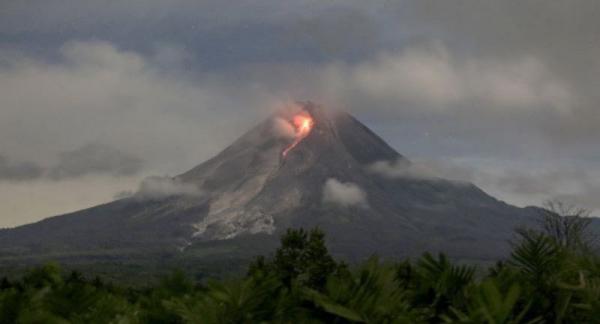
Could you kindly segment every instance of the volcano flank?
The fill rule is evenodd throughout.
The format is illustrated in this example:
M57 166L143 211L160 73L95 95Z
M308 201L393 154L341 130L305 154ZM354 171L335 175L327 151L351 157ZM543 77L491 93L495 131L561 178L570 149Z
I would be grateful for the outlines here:
M86 264L102 262L109 264L138 264L150 262L157 267L169 263L179 266L227 266L237 260L246 261L255 255L270 253L276 245L279 235L288 228L320 226L326 233L329 246L334 255L353 261L375 254L387 257L411 257L427 251L444 252L455 259L485 261L494 260L506 256L515 227L530 224L536 219L536 208L518 208L497 200L472 184L430 177L390 176L373 171L372 166L383 162L406 167L412 163L352 116L344 112L325 110L311 103L301 103L299 110L278 112L246 133L216 156L184 173L168 180L171 186L187 188L162 195L145 195L141 192L127 198L73 213L49 218L36 223L0 231L0 262L4 265L37 263L51 258L67 264Z

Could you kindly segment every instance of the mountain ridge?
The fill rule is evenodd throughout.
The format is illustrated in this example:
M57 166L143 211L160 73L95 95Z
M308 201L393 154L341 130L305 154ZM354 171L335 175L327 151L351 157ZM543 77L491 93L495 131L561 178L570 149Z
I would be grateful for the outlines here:
M92 262L96 260L114 260L127 262L160 256L185 262L223 262L236 258L247 259L257 254L269 253L276 244L278 235L290 227L320 227L327 233L328 244L335 255L351 260L358 260L375 253L385 257L411 257L426 251L444 252L455 258L482 260L493 260L506 256L509 241L515 227L534 225L537 215L535 208L518 208L495 199L474 185L437 178L402 177L390 178L371 172L369 166L380 161L412 163L350 114L338 111L329 111L309 102L297 104L295 109L279 112L254 127L212 158L170 180L174 185L185 184L198 188L199 195L179 194L144 199L134 196L69 214L56 216L36 223L0 231L0 263L23 262L30 259L48 259L51 255L64 262ZM364 193L362 204L341 205L324 198L327 182L337 181L336 191ZM294 129L293 120L299 113L308 114L313 122L312 127L287 155L282 154L299 135L298 128Z

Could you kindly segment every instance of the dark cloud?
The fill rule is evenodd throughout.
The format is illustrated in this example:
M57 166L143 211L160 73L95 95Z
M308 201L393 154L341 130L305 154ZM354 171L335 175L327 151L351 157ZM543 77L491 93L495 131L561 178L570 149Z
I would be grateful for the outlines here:
M118 200L132 197L135 193L133 191L129 190L122 190L114 194L113 198L116 200Z
M143 161L139 158L103 144L93 143L95 144L88 144L75 150L59 153L58 162L54 165L47 167L43 167L31 162L27 162L15 163L11 162L6 158L0 155L0 180L9 180L16 181L35 180L44 178L55 180L74 178L90 175L129 176L137 174L143 168Z
M6 157L0 155L0 180L5 180L18 181L34 179L38 178L43 175L43 168L33 163L29 162L25 162L17 163L9 161Z
M597 104L600 99L597 89L600 84L597 76L600 72L598 32L600 28L600 6L597 1L587 0L578 0L566 2L556 1L552 2L531 0L523 1L514 0L504 1L475 1L469 0L451 1L404 1L402 6L394 7L407 28L418 30L428 29L428 34L449 44L463 57L491 57L503 60L519 57L534 57L550 68L552 72L571 86L578 100L571 113L561 116L538 116L527 121L535 123L537 129L543 131L545 136L556 142L572 145L584 139L589 142L591 138L598 136L597 124L599 119Z
M409 162L405 160L391 161L378 161L366 167L373 175L392 179L401 178L434 179L440 178L463 182L473 183L497 197L522 206L535 205L540 206L546 201L555 199L591 210L600 210L600 183L599 172L579 168L572 166L558 166L550 164L529 165L516 163L512 161L493 160L489 161L471 161L467 159L451 161L433 160L417 160Z
M255 1L245 4L208 0L76 2L66 0L5 1L0 8L0 148L14 162L0 161L0 178L16 180L43 178L75 179L84 174L124 175L143 168L144 174L176 174L209 158L263 118L282 101L309 99L331 107L348 109L406 156L433 161L459 161L458 169L430 162L422 172L437 170L444 174L469 180L510 201L522 204L537 203L548 196L577 197L588 203L599 199L598 185L591 180L598 175L598 156L600 84L600 44L598 40L600 6L594 1L577 0L568 2L526 1L443 1L423 0L373 1L343 0ZM73 150L89 143L102 143L121 152L99 149Z
M6 4L0 12L0 39L10 40L11 45L48 56L51 49L55 49L65 42L75 39L81 40L98 39L106 40L122 48L148 54L152 52L155 44L174 43L201 58L185 68L199 71L230 68L242 65L262 62L319 61L344 57L350 58L377 50L375 46L369 46L377 36L372 21L379 21L372 18L363 10L366 6L359 1L338 0L317 2L311 0L285 1L263 0L250 3L229 3L211 0L206 1L178 0L167 3L159 1L128 1L107 3L100 0L75 4L67 0L50 0L25 3L13 2ZM360 36L361 42L353 41Z
M49 170L48 176L55 179L78 177L89 174L105 174L115 176L126 176L135 174L141 170L142 166L142 160L119 150L102 144L89 144L75 150L60 153L58 164Z
M566 53L569 57L585 58L588 63L594 50L598 48L597 35L600 24L597 18L600 13L600 7L595 0L577 0L566 2L549 2L537 0L478 1L474 0L462 0L453 2L429 0L416 0L412 1L403 1L402 5L394 7L405 23L420 29L427 27L430 33L442 38L454 39L456 43L470 53L484 52L500 56L511 56L526 53L532 53L545 56L559 56ZM573 62L566 67L586 62Z
M61 47L61 62L51 63L24 55L2 55L10 64L0 65L0 95L3 105L0 121L0 145L9 156L31 161L52 161L57 151L65 151L91 143L102 143L147 161L152 171L174 173L184 171L217 152L254 124L271 109L274 96L265 88L234 76L208 74L198 79L190 78L178 68L169 70L163 65L187 56L170 46L150 56L118 49L109 42L68 42ZM67 154L63 157L64 163L78 163L79 157ZM69 171L59 170L58 176L69 175Z
M380 31L381 27L373 17L365 12L357 9L338 9L305 18L301 16L288 22L283 28L288 31L284 45L293 46L295 41L305 45L316 48L314 53L324 58L338 60L343 59L354 60L363 58L373 53L375 49L381 47Z
M568 167L563 167L546 170L504 170L499 173L488 173L481 171L474 177L474 181L482 183L482 186L488 186L494 190L498 190L510 195L511 197L520 196L522 201L529 201L538 205L542 204L544 201L556 199L567 203L572 204L594 211L600 210L600 203L598 199L600 196L600 182L598 178L599 173L597 172Z

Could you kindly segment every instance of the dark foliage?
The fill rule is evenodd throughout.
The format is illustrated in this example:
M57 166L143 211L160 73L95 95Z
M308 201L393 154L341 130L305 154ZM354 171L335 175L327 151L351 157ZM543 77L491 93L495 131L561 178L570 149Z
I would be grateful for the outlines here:
M259 257L250 265L246 276L233 280L211 281L201 284L195 283L182 272L176 272L164 278L156 285L145 289L120 287L104 282L99 277L88 279L80 272L62 273L57 264L50 264L30 271L17 280L0 279L0 323L352 323L600 323L600 259L588 248L582 249L580 233L586 233L584 224L581 230L568 231L566 240L561 229L544 227L540 230L520 230L510 258L499 262L485 271L477 272L475 267L453 263L442 254L436 256L426 253L416 261L384 262L374 257L352 268L334 260L326 248L324 234L319 230L289 230L281 239L281 245L271 258Z

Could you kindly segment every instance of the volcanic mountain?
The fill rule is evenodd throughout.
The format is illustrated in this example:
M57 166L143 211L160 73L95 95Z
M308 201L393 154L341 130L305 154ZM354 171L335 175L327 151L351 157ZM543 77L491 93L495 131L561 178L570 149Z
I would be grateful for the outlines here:
M25 264L47 259L57 259L62 263L109 262L130 262L149 259L164 261L226 263L272 251L280 234L288 228L310 228L318 226L326 232L329 246L335 255L352 260L360 259L375 253L383 256L398 257L414 256L425 251L442 251L455 258L473 260L491 260L505 256L515 227L530 224L536 218L536 209L514 207L491 197L473 184L446 180L439 178L397 174L390 176L377 171L376 165L410 166L411 162L401 155L365 126L347 113L327 111L311 103L301 103L299 111L283 111L272 116L245 134L213 158L176 177L167 179L170 188L184 188L161 194L144 194L143 190L131 197L77 212L49 218L36 223L0 231L0 261L4 264Z

